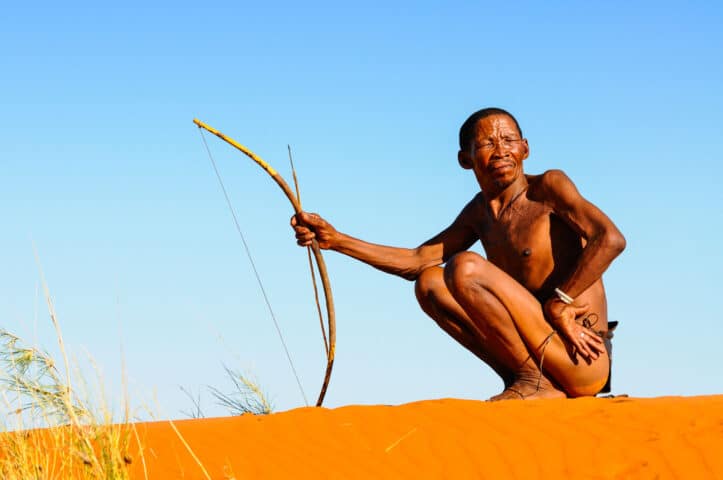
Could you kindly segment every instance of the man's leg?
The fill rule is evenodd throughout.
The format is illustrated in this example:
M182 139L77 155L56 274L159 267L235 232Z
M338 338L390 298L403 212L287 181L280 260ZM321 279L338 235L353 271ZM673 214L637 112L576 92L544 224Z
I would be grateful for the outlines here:
M571 356L564 342L545 319L539 302L531 293L506 273L477 254L463 251L448 262L444 270L445 283L451 295L466 313L471 323L470 330L484 343L487 353L505 367L511 369L515 378L515 389L524 395L535 392L540 363L544 353L543 379L547 376L571 396L594 395L604 383L609 371L609 361L606 352L590 362ZM550 392L536 392L545 395Z
M415 294L422 309L448 334L468 350L490 366L502 379L506 388L514 380L512 371L499 364L486 353L482 343L470 329L472 322L459 304L454 299L445 284L442 267L433 267L426 270L420 275L415 284Z
M416 281L416 295L423 310L438 323L440 327L461 344L490 366L502 377L505 387L505 391L491 399L516 399L534 397L559 397L564 396L538 369L534 359L527 350L509 314L491 294L479 300L486 305L486 320L482 325L472 320L448 289L443 276L443 268L434 267L424 271Z

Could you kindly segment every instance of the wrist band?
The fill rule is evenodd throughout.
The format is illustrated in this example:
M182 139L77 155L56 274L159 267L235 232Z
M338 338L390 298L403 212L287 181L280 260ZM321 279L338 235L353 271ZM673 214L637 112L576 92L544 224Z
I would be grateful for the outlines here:
M554 292L561 301L566 304L570 305L574 303L574 299L570 296L558 288L554 288Z

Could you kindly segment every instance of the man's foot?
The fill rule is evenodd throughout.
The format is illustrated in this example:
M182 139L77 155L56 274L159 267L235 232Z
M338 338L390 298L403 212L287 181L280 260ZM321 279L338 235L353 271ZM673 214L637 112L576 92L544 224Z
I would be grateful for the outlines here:
M567 398L567 395L549 382L546 378L542 377L538 386L538 381L532 381L525 379L519 379L506 388L501 393L490 398L489 401L514 400L548 399L555 398Z
M524 395L512 387L504 389L501 393L496 395L489 398L488 401L514 400L523 400L525 399Z

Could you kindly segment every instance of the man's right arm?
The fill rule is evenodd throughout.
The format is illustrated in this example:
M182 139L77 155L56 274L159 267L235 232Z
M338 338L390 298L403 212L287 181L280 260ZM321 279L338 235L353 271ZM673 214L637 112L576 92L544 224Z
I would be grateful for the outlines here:
M302 246L309 246L314 238L322 249L330 249L354 258L382 271L399 276L408 280L415 280L426 269L443 263L456 253L467 249L478 239L469 221L469 204L450 226L431 239L414 249L393 247L370 243L340 232L318 215L304 212L293 217L291 223L296 233L297 243Z

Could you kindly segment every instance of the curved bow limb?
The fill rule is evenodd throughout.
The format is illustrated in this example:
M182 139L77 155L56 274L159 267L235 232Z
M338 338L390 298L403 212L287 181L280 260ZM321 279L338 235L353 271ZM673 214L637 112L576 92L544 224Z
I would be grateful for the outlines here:
M325 262L320 249L316 240L312 240L312 249L319 273L325 298L328 322L329 348L327 358L327 363L325 375L317 401L316 406L322 405L330 381L335 355L336 329L335 314L331 287ZM266 171L283 191L297 214L301 212L301 207L297 198L281 175L270 165L249 149L198 119L194 119L192 123L220 138L240 151L250 158Z

